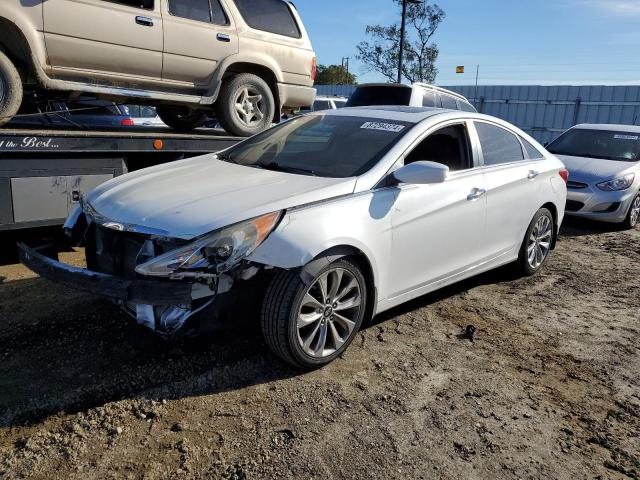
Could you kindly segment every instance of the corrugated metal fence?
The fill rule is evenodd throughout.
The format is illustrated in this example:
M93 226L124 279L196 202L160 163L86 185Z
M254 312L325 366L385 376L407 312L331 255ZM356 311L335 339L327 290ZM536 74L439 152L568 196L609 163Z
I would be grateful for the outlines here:
M561 132L578 123L615 123L636 125L640 124L640 86L478 86L477 99L475 86L455 86L446 88L460 93L468 98L481 112L501 118L518 126L542 143L550 141L557 137ZM351 86L318 86L318 95L332 95L349 96L355 87Z

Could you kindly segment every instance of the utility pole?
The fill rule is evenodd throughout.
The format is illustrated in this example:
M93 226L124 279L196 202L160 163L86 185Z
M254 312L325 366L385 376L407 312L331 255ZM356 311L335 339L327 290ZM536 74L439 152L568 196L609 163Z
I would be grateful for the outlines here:
M476 104L476 108L477 108L479 104L478 94L478 90L479 70L480 66L478 63L477 67L476 76L475 89L475 93L474 95Z
M350 57L343 57L342 59L343 79L344 84L348 84L349 72L350 74L349 65Z

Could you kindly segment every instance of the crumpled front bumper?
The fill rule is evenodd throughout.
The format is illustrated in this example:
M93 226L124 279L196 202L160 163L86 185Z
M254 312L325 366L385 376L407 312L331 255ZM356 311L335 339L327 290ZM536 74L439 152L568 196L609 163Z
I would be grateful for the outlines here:
M24 244L18 244L20 261L31 270L43 277L65 286L105 298L120 304L133 304L167 306L179 305L192 306L192 287L189 283L170 281L148 280L131 280L95 272L61 263L45 256Z

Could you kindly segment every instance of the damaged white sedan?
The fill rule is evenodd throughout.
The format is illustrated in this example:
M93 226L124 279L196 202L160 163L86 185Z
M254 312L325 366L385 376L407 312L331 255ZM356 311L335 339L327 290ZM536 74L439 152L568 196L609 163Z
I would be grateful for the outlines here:
M177 332L189 325L215 322L224 308L233 309L230 297L261 303L261 322L266 342L277 355L296 366L314 368L332 361L348 347L365 319L444 286L511 262L527 275L540 271L553 247L564 215L567 173L562 164L525 133L498 119L473 113L405 107L339 109L295 118L221 152L135 172L112 180L89 193L64 227L86 248L87 270L64 265L22 244L21 261L44 277L109 299L121 305L142 324L164 334Z

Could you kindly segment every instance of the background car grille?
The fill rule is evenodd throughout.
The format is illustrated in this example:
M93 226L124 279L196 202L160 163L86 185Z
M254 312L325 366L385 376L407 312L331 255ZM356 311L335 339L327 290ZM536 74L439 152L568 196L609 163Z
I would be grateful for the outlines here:
M568 181L567 184L567 188L574 189L584 189L588 187L588 184L583 183L579 182L572 181Z
M584 208L585 204L581 202L570 200L569 199L566 203L566 210L570 212L577 212Z

